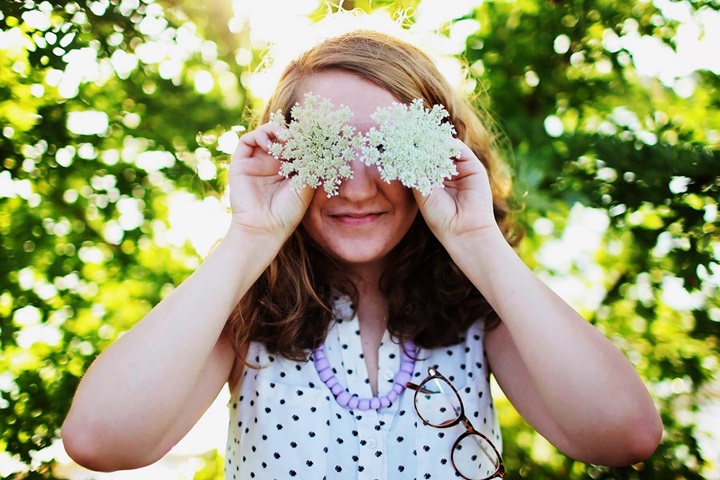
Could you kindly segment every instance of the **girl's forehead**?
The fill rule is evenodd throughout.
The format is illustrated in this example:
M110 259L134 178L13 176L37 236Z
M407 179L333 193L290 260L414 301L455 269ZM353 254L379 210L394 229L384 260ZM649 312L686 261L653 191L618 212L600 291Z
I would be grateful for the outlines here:
M306 93L311 93L315 96L330 100L336 109L342 106L348 107L352 112L354 116L347 122L362 130L364 126L371 126L376 123L370 117L380 107L386 107L398 101L389 91L366 79L352 73L338 70L330 70L317 73L305 79L298 90L297 98L302 99Z

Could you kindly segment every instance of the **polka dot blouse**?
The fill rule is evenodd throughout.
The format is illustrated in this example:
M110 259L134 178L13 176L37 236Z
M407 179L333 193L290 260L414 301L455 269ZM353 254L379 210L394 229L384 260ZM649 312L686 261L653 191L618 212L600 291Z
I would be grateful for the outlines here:
M229 401L230 421L225 463L225 480L253 479L286 479L296 477L306 479L435 479L457 478L450 459L452 444L465 430L462 425L441 429L423 425L413 406L414 391L406 389L395 404L382 410L355 411L339 406L326 386L319 378L312 362L296 362L268 354L263 345L254 342L249 347L248 360L263 367L259 369L246 368ZM465 338L458 345L429 350L421 348L412 381L418 383L426 377L428 367L436 365L440 372L453 383L463 400L466 414L475 427L501 448L501 436L490 394L488 369L483 347L484 322L478 322L469 329ZM362 350L358 320L346 300L340 300L335 307L336 320L331 327L326 342L326 353L338 379L351 392L365 398L372 397ZM386 395L392 387L394 374L400 367L401 350L386 331L379 348L378 395Z

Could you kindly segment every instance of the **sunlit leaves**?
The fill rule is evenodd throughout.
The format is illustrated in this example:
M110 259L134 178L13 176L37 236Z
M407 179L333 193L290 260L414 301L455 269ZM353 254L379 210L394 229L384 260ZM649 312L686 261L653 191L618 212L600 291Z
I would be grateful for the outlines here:
M158 232L168 231L168 194L181 188L209 196L219 188L214 175L201 177L187 164L178 160L197 148L196 133L236 123L244 94L229 63L218 59L215 43L202 39L196 26L176 8L165 9L159 3L126 1L5 2L0 20L0 231L2 237L0 291L0 372L0 446L28 465L35 465L40 476L51 477L50 470L33 463L32 456L55 439L78 380L96 354L143 316L164 295L198 264L198 256L179 234L170 241L159 241Z

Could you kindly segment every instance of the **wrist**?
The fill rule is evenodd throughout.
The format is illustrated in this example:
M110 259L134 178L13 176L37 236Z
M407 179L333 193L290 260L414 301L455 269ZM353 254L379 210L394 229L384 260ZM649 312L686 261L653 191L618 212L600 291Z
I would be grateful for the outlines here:
M220 243L231 244L248 250L252 250L256 247L278 251L289 236L257 228L251 227L232 221L229 226L227 231Z
M509 292L514 291L530 271L525 264L505 238L500 228L474 232L454 239L445 247L455 263L502 317L501 299Z
M230 257L226 260L231 264L243 265L251 270L258 269L260 273L268 266L277 255L286 239L279 236L272 235L266 232L262 232L256 229L250 229L231 224L225 235L218 243L214 251Z
M459 258L474 258L472 257L484 258L513 250L505 238L501 230L496 226L492 226L459 235L446 239L442 242L448 252L457 263Z

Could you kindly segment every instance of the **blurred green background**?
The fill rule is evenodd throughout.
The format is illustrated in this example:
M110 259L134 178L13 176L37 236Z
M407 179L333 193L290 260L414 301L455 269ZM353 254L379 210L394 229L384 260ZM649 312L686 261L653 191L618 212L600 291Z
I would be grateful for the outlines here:
M527 236L519 251L535 271L624 351L646 381L662 413L666 433L660 447L648 461L630 468L610 469L580 463L563 456L526 425L498 391L509 478L602 479L720 479L720 454L718 361L720 357L720 224L717 213L720 175L720 1L682 1L426 0L422 1L345 1L342 6L401 17L418 32L438 31L444 68L465 70L468 78L459 85L496 118L513 171ZM51 452L80 376L99 352L141 317L199 264L227 223L222 179L232 145L261 105L268 81L255 73L270 42L299 35L298 29L338 9L315 0L258 1L240 0L86 0L42 2L4 0L0 7L0 450L0 476L13 479L64 478L68 469ZM222 450L200 454L195 468L174 478L221 479Z

